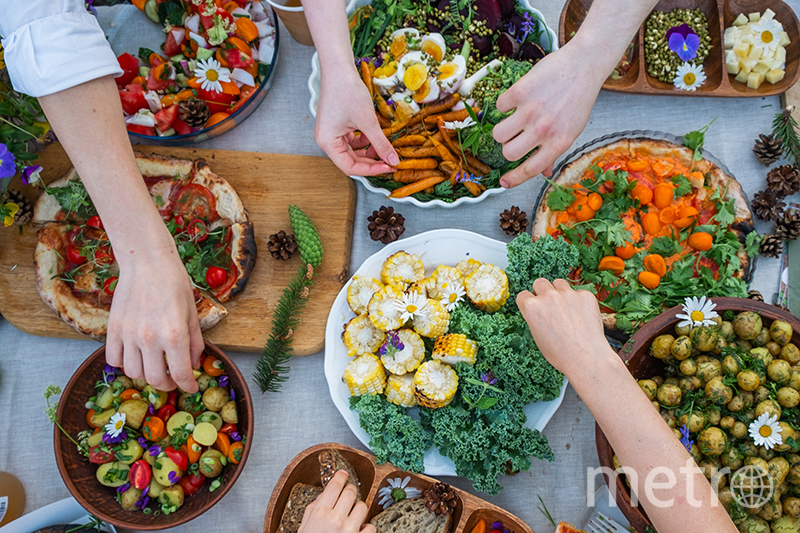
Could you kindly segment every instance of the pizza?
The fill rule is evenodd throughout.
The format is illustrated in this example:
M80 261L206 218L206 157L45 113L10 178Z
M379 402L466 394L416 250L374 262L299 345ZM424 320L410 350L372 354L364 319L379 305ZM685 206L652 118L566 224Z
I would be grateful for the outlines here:
M226 180L213 173L203 159L193 161L136 153L137 164L155 205L171 234L194 287L195 298L201 329L205 330L215 325L228 314L224 305L243 291L254 266L257 252L253 226L239 196ZM65 176L50 183L34 204L33 223L39 226L34 259L38 290L45 303L77 331L98 339L104 338L119 270L109 238L81 180L73 167Z
M629 332L667 308L680 304L689 296L747 296L747 281L751 256L757 254L758 240L750 210L739 183L712 162L695 155L695 151L667 141L643 138L625 138L585 153L564 167L544 191L531 228L534 240L546 235L565 239L576 246L579 259L570 277L576 286L590 290L597 295L606 330Z

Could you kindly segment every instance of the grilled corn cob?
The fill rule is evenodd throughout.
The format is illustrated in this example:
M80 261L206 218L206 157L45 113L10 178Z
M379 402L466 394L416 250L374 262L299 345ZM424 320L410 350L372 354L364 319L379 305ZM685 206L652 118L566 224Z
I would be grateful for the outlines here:
M487 313L491 313L499 310L509 297L508 280L504 271L494 265L488 264L484 264L465 277L465 284L466 294L476 307Z
M426 297L430 297L430 292L433 287L435 283L435 279L431 276L423 279L414 283L408 288L408 292L413 292Z
M376 279L369 277L355 276L352 281L347 290L347 301L351 308L357 315L361 315L367 313L369 301L373 295L383 287L383 284Z
M455 268L465 277L481 266L481 262L471 258L462 260L458 263Z
M382 265L381 276L381 280L385 285L394 284L401 284L405 288L409 284L422 280L425 276L423 263L417 255L408 253L404 251L399 251L386 259Z
M436 360L423 363L419 368L414 376L414 395L418 403L423 406L435 409L447 406L453 399L458 387L458 377L455 371L449 366Z
M431 276L433 283L428 292L429 297L437 299L441 299L444 291L452 287L454 283L460 283L463 278L463 276L458 269L445 265L439 265Z
M343 376L343 380L349 389L352 396L358 396L368 394L379 394L383 392L386 384L386 375L383 367L379 359L373 354L364 354L353 360L345 367L345 371Z
M414 371L421 363L425 356L425 346L420 336L415 332L409 329L401 329L396 332L397 336L403 347L401 350L386 350L382 349L381 361L386 369L393 374L402 375Z
M351 356L373 353L379 349L385 338L385 333L374 326L374 325L367 315L359 315L348 322L345 327L342 337L345 345L348 351L348 355Z
M450 314L437 299L428 299L424 306L420 309L415 314L412 320L412 327L420 335L431 338L437 337L446 333L449 324Z
M403 290L400 286L390 285L386 285L372 296L368 305L368 316L376 327L383 331L398 329L403 326L402 311L400 305L404 296Z
M403 375L389 375L385 390L387 401L394 404L404 407L412 407L417 405L417 401L414 395L414 373L408 373Z
M439 337L436 339L432 355L433 360L438 360L449 365L454 366L458 363L463 362L471 365L475 364L478 345L474 340L468 339L464 334L448 334Z

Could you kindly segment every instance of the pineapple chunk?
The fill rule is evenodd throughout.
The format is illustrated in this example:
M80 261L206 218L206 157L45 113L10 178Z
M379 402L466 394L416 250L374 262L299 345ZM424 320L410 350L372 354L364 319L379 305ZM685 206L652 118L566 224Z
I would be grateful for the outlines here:
M748 88L754 89L758 89L761 85L765 79L764 75L756 72L751 72L747 79L747 84Z
M749 22L754 23L755 23L759 22L760 18L760 13L756 12L748 14Z
M778 46L777 50L776 48L774 59L779 66L775 68L782 68L786 61L786 49L782 46Z
M780 69L774 69L770 71L765 75L765 80L772 84L775 84L784 79L785 71Z
M748 79L749 73L744 71L745 70L740 70L739 74L735 77L735 80L743 83L747 83Z
M738 74L740 70L739 64L739 60L736 56L735 52L729 50L726 55L726 64L727 72L734 75Z
M758 61L757 60L761 59L763 48L758 47L756 46L752 46L748 55L747 59Z
M750 52L751 45L746 43L741 43L733 49L738 58L743 59L747 58Z
M734 48L737 42L738 38L738 29L735 27L730 27L725 30L724 35L724 48L729 50Z
M771 60L769 64L763 60L759 60L756 64L752 69L752 71L757 73L766 75L771 69L772 71Z
M741 43L745 43L749 45L750 45L754 44L755 40L755 39L752 33L748 32L743 32L742 36L741 37Z
M775 15L774 11L770 10L772 9L767 8L764 12L760 19L763 21L768 21L773 19Z
M783 47L788 46L791 42L788 36L787 32L783 31L779 33L779 40L778 44Z
M740 13L733 23L734 26L743 26L748 23L748 18L742 13Z
M746 59L740 61L740 66L741 70L745 72L746 74L750 74L757 62L756 60Z

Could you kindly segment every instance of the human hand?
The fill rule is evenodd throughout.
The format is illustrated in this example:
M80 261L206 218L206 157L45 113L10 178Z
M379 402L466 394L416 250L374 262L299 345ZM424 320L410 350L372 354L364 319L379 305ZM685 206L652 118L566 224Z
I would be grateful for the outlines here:
M153 249L130 258L118 258L120 273L109 316L106 352L107 364L118 367L123 367L126 375L134 379L144 379L155 388L164 391L175 390L176 385L186 392L195 393L199 390L191 368L199 368L199 361L204 345L189 277L173 245L172 249Z
M345 471L338 471L331 480L321 495L306 508L298 533L365 533L375 533L376 529L371 525L362 525L367 517L368 508L362 500L356 503L357 493L354 485L346 483L349 474Z
M561 49L546 56L529 72L497 99L496 106L500 112L515 110L513 114L495 126L493 132L494 139L504 145L503 154L510 161L520 160L533 149L539 147L524 163L501 178L501 185L507 188L516 186L541 173L549 177L552 173L555 160L568 149L585 127L603 81L590 60L592 56L571 42Z
M379 126L368 90L354 69L343 75L341 72L327 74L323 71L320 94L314 131L314 137L318 144L339 169L349 175L374 175L392 172L391 165L399 164L399 157ZM377 155L383 161L377 161L373 158ZM356 129L362 133L356 134Z

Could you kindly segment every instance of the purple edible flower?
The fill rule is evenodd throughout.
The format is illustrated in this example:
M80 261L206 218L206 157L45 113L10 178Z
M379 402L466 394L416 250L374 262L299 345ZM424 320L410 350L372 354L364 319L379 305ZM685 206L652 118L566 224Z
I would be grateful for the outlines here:
M381 346L379 350L380 355L392 355L398 351L404 350L404 344L400 341L399 336L396 331L389 330L386 335L386 338L384 342Z
M691 452L691 448L694 442L689 439L689 431L687 426L684 423L680 428L681 436L680 440L688 452Z
M103 434L102 441L107 444L117 444L127 440L128 436L125 430L123 430L116 436L111 436L107 432Z
M223 387L227 387L229 383L229 379L227 375L223 375L219 377L218 382L219 386L225 388Z
M149 491L149 485L144 488L142 492L142 497L147 496L147 495Z
M492 523L492 528L493 530L497 530L503 527L503 526L502 522L497 521Z
M85 0L85 5L86 9L96 17L97 17L97 12L96 8L92 5L94 0Z
M236 398L235 392L232 388L230 391L230 396L231 400L235 400Z
M481 374L481 381L487 384L492 386L496 384L497 380L493 372L489 371L489 372ZM498 528L493 528L496 529Z
M149 414L155 416L156 414L156 413L153 403L149 404L148 411Z
M242 438L237 431L233 431L230 435L231 440L238 442L242 440Z
M523 16L525 20L521 24L522 37L517 36L517 41L522 42L533 32L535 28L535 24L531 17L530 12L525 12Z
M699 36L686 24L670 28L666 33L669 48L678 55L682 61L690 61L696 57L700 42Z
M5 144L0 143L0 179L8 178L14 176L16 172L15 158L13 153L10 152Z
M44 169L39 165L31 165L27 166L23 169L23 173L21 177L21 180L24 185L29 185L36 182L40 180L40 172Z
M168 479L172 484L177 483L177 482L180 478L180 476L174 471L170 471L168 475Z
M149 445L149 444L145 438L141 437L140 436L137 440L137 441L143 449L147 449Z
M148 449L148 454L151 456L156 456L162 452L160 451L162 451L160 446L155 444Z
M131 486L130 483L125 483L125 484L117 488L116 491L118 493L123 493L128 490Z
M462 183L470 182L473 183L480 183L480 178L475 176L475 175L470 173L469 175L465 172L459 172L456 178L456 181Z

